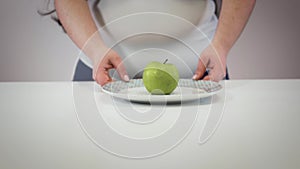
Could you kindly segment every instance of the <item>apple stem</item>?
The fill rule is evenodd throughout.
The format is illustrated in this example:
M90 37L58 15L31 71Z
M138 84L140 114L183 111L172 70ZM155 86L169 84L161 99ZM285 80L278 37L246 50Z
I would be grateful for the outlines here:
M167 64L165 63L169 60L167 59L163 62L163 64Z

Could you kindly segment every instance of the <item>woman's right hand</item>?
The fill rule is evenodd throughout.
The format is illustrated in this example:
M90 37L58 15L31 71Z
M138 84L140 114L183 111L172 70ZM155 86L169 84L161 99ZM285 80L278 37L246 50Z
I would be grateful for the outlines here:
M118 73L120 78L125 81L129 81L129 77L124 66L121 58L118 54L118 53L113 50L109 48L103 48L98 55L97 55L92 59L93 61L93 78L96 82L102 86L106 84L107 83L112 81L112 79L109 74L109 70L112 69L116 69L116 70Z
M88 4L86 0L55 0L55 6L58 17L67 33L74 43L92 60L93 64L93 78L98 84L103 85L113 80L111 78L109 75L109 69L116 69L119 74L121 79L122 79L128 82L129 78L126 72L125 68L122 63L122 59L120 57L116 52L105 46L102 40L95 23L91 15L90 11Z

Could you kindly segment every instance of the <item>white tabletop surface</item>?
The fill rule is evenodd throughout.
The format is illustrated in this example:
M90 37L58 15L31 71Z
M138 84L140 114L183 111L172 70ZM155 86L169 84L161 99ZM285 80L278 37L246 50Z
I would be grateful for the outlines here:
M94 89L94 83L90 82L83 83L59 82L0 83L0 168L6 169L65 168L104 168L108 169L125 168L135 169L146 168L186 168L190 169L209 168L219 169L224 168L246 168L300 169L300 80L234 80L225 82L223 91L216 96L182 104L158 105L146 105L117 100L104 93ZM172 145L156 145L132 147L130 142L125 144L120 140L109 140L111 129L99 134L102 125L95 124L99 118L92 118L92 112L99 111L98 117L102 117L117 133L136 138L149 138L162 132L172 130L167 126L174 126L174 122L185 127L190 123L192 127L178 144L165 153L152 156L158 149L165 150ZM148 112L160 110L165 113L157 120L152 123L141 124L126 120L121 116L134 110L138 112ZM182 117L188 119L197 113L195 121L180 121ZM136 159L139 153L146 153L140 155L151 156L150 158ZM171 136L182 133L184 129L177 129ZM203 131L203 143L199 145L201 131ZM214 133L213 128L217 127ZM132 149L131 153L128 149Z

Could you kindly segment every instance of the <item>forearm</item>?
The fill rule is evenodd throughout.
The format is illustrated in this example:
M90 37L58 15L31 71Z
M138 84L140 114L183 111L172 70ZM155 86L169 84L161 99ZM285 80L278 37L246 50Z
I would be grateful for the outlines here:
M105 46L98 32L97 33L97 28L91 15L89 9L88 4L86 0L55 0L55 6L57 13L58 17L67 33L74 43L81 49L82 49L85 54L92 59L96 56L98 51L101 47Z
M214 46L223 56L227 56L227 55L229 51L237 40L244 28L248 20L253 9L255 4L255 0L223 0L220 16L219 21L215 35L212 42Z

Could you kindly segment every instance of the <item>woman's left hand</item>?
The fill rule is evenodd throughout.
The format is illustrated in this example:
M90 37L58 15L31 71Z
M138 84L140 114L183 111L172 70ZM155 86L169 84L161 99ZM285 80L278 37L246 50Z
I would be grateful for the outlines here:
M203 77L203 80L210 80L218 82L219 81L223 79L226 75L226 64L227 52L222 52L222 50L212 43L202 52L200 57L198 63L197 69L193 77L194 80L199 80ZM209 74L204 77L203 76L204 75L207 70Z
M222 2L222 6L218 24L214 37L211 43L202 53L198 62L198 66L194 76L193 77L194 80L198 80L202 78L207 69L210 73L202 79L207 80L218 81L222 80L226 75L226 61L229 51L232 47L240 35L244 28L256 3L256 0L249 0L245 1L237 0L224 1Z

